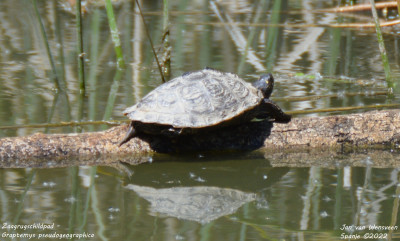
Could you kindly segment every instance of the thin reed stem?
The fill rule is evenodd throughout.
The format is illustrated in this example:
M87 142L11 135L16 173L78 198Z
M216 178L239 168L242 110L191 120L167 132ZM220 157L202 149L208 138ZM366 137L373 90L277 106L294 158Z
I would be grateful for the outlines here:
M95 9L92 14L91 18L90 35L91 35L90 40L90 45L89 49L90 53L90 63L88 76L87 81L90 92L88 96L88 116L90 120L95 120L97 112L97 92L98 94L97 87L97 73L99 62L98 60L99 56L99 50L100 28L101 18L99 9ZM94 132L93 126L88 129Z
M78 73L79 83L81 95L85 95L85 88L84 67L84 56L85 54L83 50L83 45L82 26L81 5L81 0L77 0L76 5L76 25L77 37L78 45L77 43L78 61Z
M166 79L170 79L171 69L171 53L170 48L171 50L169 39L170 30L169 29L169 0L163 0L163 48L163 52L162 67L163 73Z
M399 108L400 106L400 104L396 103L392 103L394 104L386 104L374 105L358 106L340 107L332 108L318 109L302 110L294 111L290 111L284 112L291 115L307 114L316 113L330 112L345 111L350 111L364 109L372 109L391 108Z
M103 117L103 120L108 120L111 118L114 105L117 94L122 76L123 71L119 69L117 69L114 78L113 83L110 90L105 110Z
M42 22L41 18L37 5L37 1L35 0L33 0L33 4L36 16L40 25L40 28L41 32L44 42L51 67L53 74L52 78L54 82L56 90L60 90L60 84L58 78L56 69L54 59L51 53L49 43L44 26L43 22Z
M398 14L400 17L400 0L397 0L397 4Z
M385 73L386 81L388 85L389 89L390 88L394 87L394 83L391 79L391 73L388 59L384 42L380 26L378 15L376 9L374 0L370 0L371 5L371 9L375 24L376 31L379 48L381 55L383 65Z
M138 0L136 0L136 3L138 7L140 14L141 17L143 22L145 31L150 43L154 56L156 60L157 65L162 79L163 84L164 83L166 82L164 76L162 69L160 64L155 50L154 47L152 40L150 35L144 18L143 13L142 11L139 3Z
M116 97L118 91L123 70L125 70L125 64L123 56L119 34L119 30L118 30L114 14L112 4L110 0L105 0L108 21L110 28L111 36L115 51L117 59L117 68L109 94L107 101L106 108L103 116L103 120L107 120L111 118L112 112L114 105Z
M106 5L106 9L108 21L110 28L111 36L114 46L117 59L117 66L120 70L125 69L125 64L122 51L121 44L119 36L119 31L116 22L111 1L109 0L105 0Z
M31 186L34 180L34 178L37 172L37 169L33 169L29 174L26 179L26 184L24 189L17 203L18 203L17 208L13 210L16 214L13 220L13 224L18 224L20 220L20 217L22 213L24 210L24 206L27 192L30 191Z

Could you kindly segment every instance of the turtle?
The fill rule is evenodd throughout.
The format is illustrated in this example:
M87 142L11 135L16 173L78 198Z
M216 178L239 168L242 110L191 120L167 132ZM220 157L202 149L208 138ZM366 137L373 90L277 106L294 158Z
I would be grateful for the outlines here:
M275 122L287 123L291 120L291 116L285 113L279 106L269 99L274 87L274 79L272 74L264 74L252 84L245 81L235 74L220 71L208 68L197 71L188 72L159 86L145 96L136 104L126 109L124 113L131 121L126 135L119 144L120 146L141 133L174 137L191 134L201 133L226 126L237 125L256 119L268 119Z

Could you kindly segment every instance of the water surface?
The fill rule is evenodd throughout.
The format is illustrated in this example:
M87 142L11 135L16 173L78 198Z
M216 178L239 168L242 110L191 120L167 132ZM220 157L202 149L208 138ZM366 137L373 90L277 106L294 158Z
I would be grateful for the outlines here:
M278 165L286 161L283 154L280 162L258 152L242 153L198 153L187 155L169 155L155 156L152 163L135 166L117 162L111 166L88 166L41 169L0 169L0 219L7 228L2 230L2 240L10 240L10 235L27 234L85 234L88 240L339 240L346 237L341 235L378 235L371 239L399 238L398 205L400 196L397 146L378 155L370 155L370 151L336 154L329 166L325 165L322 153L312 154L313 160L322 158L311 165L300 154L296 165ZM170 3L171 77L208 66L223 71L235 72L250 83L266 72L274 73L276 84L272 97L286 111L399 103L398 89L394 89L394 96L388 96L388 89L374 30L363 28L333 28L330 24L371 21L367 14L336 14L317 11L338 6L338 1L222 1L174 1ZM102 6L88 6L84 18L84 40L87 92L82 102L79 97L79 86L76 61L76 36L74 14L56 1L37 1L63 91L56 91L52 79L53 75L32 3L26 0L5 0L0 2L0 67L0 126L13 126L74 121L102 120L116 69L116 62L105 11ZM114 6L127 68L123 73L112 113L112 119L123 120L122 111L128 106L132 105L162 82L141 20L133 1L117 1ZM143 1L146 21L157 50L161 48L162 28L162 5L160 1ZM0 137L23 136L38 132L55 133L82 132L100 130L105 126L90 125L81 127L39 128L0 128ZM399 45L397 28L384 28L384 36L393 76L396 82L399 76ZM291 97L304 97L317 95L330 95L323 98L290 101ZM315 113L309 115L345 114L368 111L363 109L358 111ZM361 165L352 165L354 159L361 160ZM370 230L377 226L391 230ZM6 225L34 225L40 226L15 226Z

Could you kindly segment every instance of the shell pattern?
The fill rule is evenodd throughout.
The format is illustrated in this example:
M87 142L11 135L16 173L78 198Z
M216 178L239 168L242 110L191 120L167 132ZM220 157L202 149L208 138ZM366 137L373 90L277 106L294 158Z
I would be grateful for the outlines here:
M262 93L250 84L244 81L234 74L221 72L209 69L205 69L196 72L192 72L176 78L156 88L143 98L140 102L133 106L126 109L124 112L132 121L139 121L145 123L154 123L173 126L175 128L198 128L216 125L224 121L229 120L257 106L263 98Z

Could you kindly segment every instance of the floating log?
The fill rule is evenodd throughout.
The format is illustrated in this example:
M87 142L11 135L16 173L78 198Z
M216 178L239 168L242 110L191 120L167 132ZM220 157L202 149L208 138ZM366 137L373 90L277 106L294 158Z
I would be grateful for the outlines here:
M291 122L287 124L272 123L267 121L256 121L234 127L230 127L194 136L184 136L176 139L154 136L138 136L119 148L118 144L127 131L127 125L116 126L105 131L75 134L45 134L39 133L24 137L9 137L0 139L0 167L55 167L77 165L108 165L121 161L136 164L151 161L155 153L191 153L196 152L203 153L209 151L258 150L263 151L268 159L282 155L287 155L282 153L304 153L304 150L327 149L336 152L357 148L390 147L396 151L400 142L400 110L385 110L357 114L314 117L293 118Z

